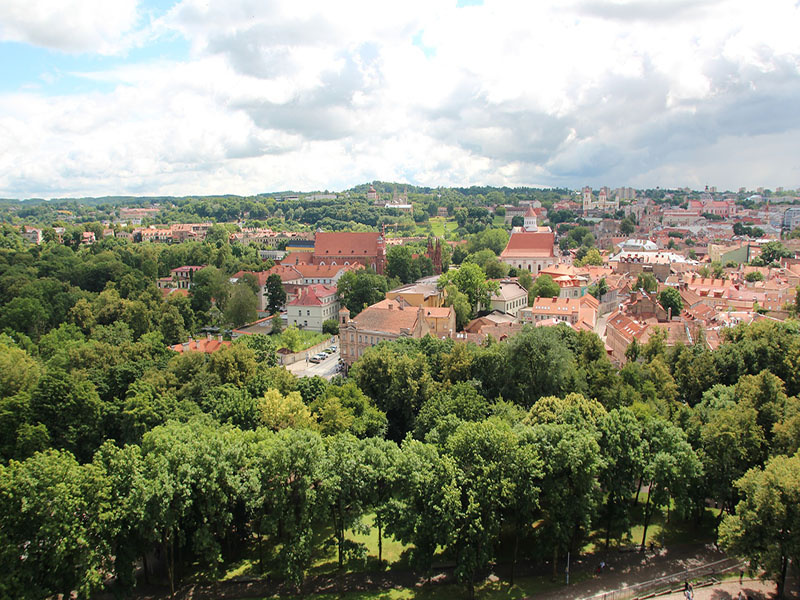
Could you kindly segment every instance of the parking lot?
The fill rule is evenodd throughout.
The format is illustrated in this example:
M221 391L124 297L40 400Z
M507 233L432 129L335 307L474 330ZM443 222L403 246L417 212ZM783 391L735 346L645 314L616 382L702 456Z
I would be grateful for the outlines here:
M285 367L299 377L306 377L319 376L326 379L330 379L338 374L338 367L340 358L340 354L338 346L336 346L336 351L328 355L317 363L310 361L301 361Z

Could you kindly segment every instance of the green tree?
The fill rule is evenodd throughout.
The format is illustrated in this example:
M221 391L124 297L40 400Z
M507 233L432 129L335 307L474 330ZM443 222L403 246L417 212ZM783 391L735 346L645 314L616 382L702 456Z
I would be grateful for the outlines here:
M240 327L255 320L257 316L258 302L257 296L253 292L251 288L245 283L238 283L233 286L229 299L226 304L224 312L226 320L234 325L234 327Z
M223 271L213 266L208 266L195 272L193 279L192 295L191 297L193 310L197 313L205 313L211 308L212 300L216 302L217 306L223 311L230 291L231 284Z
M571 390L580 389L582 383L579 379L575 358L562 337L561 327L525 327L522 331L510 339L506 347L506 367L507 371L504 375L504 397L514 401L526 408L530 408L541 396L561 396Z
M771 241L761 245L761 252L758 258L765 265L780 262L780 259L790 256L791 254L781 242L777 241Z
M415 418L421 406L430 395L433 383L428 363L420 352L405 352L396 345L380 344L367 350L361 358L351 366L349 375L356 384L367 396L373 400L378 408L386 413L388 424L388 438L397 441L402 440L409 431L413 430Z
M605 278L601 278L600 280L593 284L588 287L587 293L591 295L599 301L602 297L608 293L608 286Z
M516 485L521 475L517 468L523 466L517 456L519 449L518 439L507 423L497 420L488 420L481 422L464 422L447 441L447 451L454 459L456 466L456 481L460 491L460 504L456 517L450 549L456 556L456 576L467 585L469 598L474 598L474 579L477 571L486 567L494 557L495 548L500 536L503 517L511 512L511 507L515 505ZM533 462L526 467L533 471L533 478L540 475L537 462Z
M313 547L313 527L323 516L321 495L323 487L319 484L324 480L326 449L320 437L316 432L303 429L284 429L278 433L265 435L261 432L250 453L250 470L254 476L250 479L250 491L247 495L247 508L254 521L262 567L264 563L263 540L266 534L277 549L277 561L280 572L296 587L303 581L305 570L310 567Z
M669 506L673 497L678 505L688 497L691 486L695 484L701 473L701 465L694 451L687 441L685 433L676 426L660 418L650 418L643 423L644 465L641 480L650 484L644 510L644 525L641 546L641 551L645 549L647 534L654 510L664 506Z
M0 581L0 596L12 598L35 599L62 594L68 598L74 590L82 597L88 597L101 588L104 580L103 569L111 568L108 549L101 531L105 524L104 503L108 501L105 479L91 466L80 466L69 452L49 450L37 454L23 462L12 461L6 466L0 466L0 566L4 574Z
M668 287L661 291L658 296L658 301L664 309L668 311L671 309L671 314L674 316L678 316L683 308L683 301L677 289Z
M755 282L764 280L763 274L759 271L753 271L745 274L745 280L748 282Z
M595 433L589 429L561 423L536 424L530 431L530 444L537 448L540 456L544 457L544 474L540 484L541 524L537 531L540 546L552 552L553 578L557 575L558 558L564 551L581 549L601 497L597 477L600 472L602 461Z
M658 282L652 273L647 273L643 272L638 275L633 289L640 290L644 290L645 292L652 293L657 292L658 288Z
M527 290L530 290L533 283L533 279L529 271L522 271L519 275L518 280L519 284Z
M542 274L537 277L529 291L529 304L531 304L534 298L541 297L548 297L546 298L558 297L560 293L560 287L549 274Z
M458 269L449 271L441 275L438 282L439 289L444 289L450 284L455 285L456 289L467 296L470 305L474 310L479 306L488 308L490 301L490 295L499 289L497 282L487 281L485 273L479 266L473 263L464 263Z
M369 270L360 270L356 271L348 271L341 276L337 284L337 291L342 304L349 309L351 318L353 318L365 308L384 299L388 289L387 279Z
M254 352L254 356L257 363L272 367L276 366L278 362L275 343L271 337L264 334L253 334L251 335L245 335L238 338L235 343L244 345L249 348Z
M596 266L603 266L603 259L598 249L594 248L590 248L586 253L583 258L577 261L575 265L580 266L591 265Z
M763 469L753 468L735 483L742 497L737 505L735 514L725 516L720 528L721 545L734 554L748 558L753 566L758 566L777 578L779 598L785 598L786 578L789 562L797 562L800 557L800 539L797 534L800 529L800 514L797 509L800 504L800 455L796 454L792 457L778 456L770 460Z
M266 427L276 431L287 428L315 428L316 419L309 408L304 402L299 392L294 392L284 395L277 390L272 389L267 391L263 397L258 400L258 409L261 423Z
M76 372L66 372L52 368L41 377L31 395L31 422L42 423L46 428L54 446L68 450L84 461L89 460L102 439L102 429L103 405L93 383Z
M339 323L337 319L333 318L324 321L322 325L322 332L329 335L335 336L339 334Z
M468 324L473 313L473 311L467 295L459 291L455 285L451 284L445 288L445 296L444 305L452 307L455 313L456 329L460 331Z
M396 468L396 492L388 501L386 507L386 532L402 543L413 545L411 557L412 564L425 573L429 571L437 548L449 546L455 527L455 518L460 508L460 492L456 478L456 467L453 459L440 453L434 445L407 438L403 443Z
M622 235L627 236L631 234L635 231L635 224L630 218L626 218L621 221L620 226L620 231Z
M363 442L351 435L345 433L328 438L326 446L327 454L324 483L325 489L324 495L332 522L338 550L338 565L341 570L344 566L346 558L362 556L364 550L363 545L347 540L344 533L348 530L368 531L362 519L370 503L372 481L370 468L363 459Z
M709 496L721 501L719 516L720 521L725 510L732 511L737 499L734 486L734 482L743 476L747 470L761 463L765 455L766 444L763 433L757 422L757 413L754 408L735 404L731 401L723 402L705 400L695 408L693 420L696 425L695 429L697 453L702 464L705 475L704 483L708 490Z
M270 314L274 314L280 311L284 306L286 302L286 295L280 275L275 272L267 277L265 288L265 294L267 298L267 310Z
M188 335L184 325L184 321L182 316L176 307L165 303L162 309L158 325L165 344L172 345L183 342Z
M397 278L403 283L409 283L414 281L420 277L419 268L415 264L411 249L407 246L391 246L386 253L386 275L390 278Z
M599 442L604 461L598 481L606 493L606 500L601 509L601 521L606 528L605 545L607 549L612 536L618 537L630 529L633 504L629 501L636 490L636 482L644 466L644 451L641 439L642 427L630 409L624 407L609 411L598 423L601 436Z

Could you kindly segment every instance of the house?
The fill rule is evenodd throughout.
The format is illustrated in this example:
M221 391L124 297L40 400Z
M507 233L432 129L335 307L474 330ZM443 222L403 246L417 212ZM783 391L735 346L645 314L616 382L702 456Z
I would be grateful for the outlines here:
M499 288L497 292L493 293L490 299L490 306L491 310L508 314L517 317L521 309L527 306L528 302L528 291L515 280L503 280L499 282Z
M300 274L302 279L300 285L322 284L329 286L336 286L341 276L348 271L355 271L362 268L361 264L339 265L318 265L299 263L291 267Z
M467 324L464 328L464 332L472 334L485 334L485 330L490 329L495 329L502 326L512 327L510 326L515 325L517 330L521 330L521 322L515 317L502 311L494 311L486 315L474 319Z
M209 333L205 339L190 339L184 343L171 346L172 350L179 353L190 352L202 352L208 354L215 352L223 348L231 345L231 341L223 341L221 336L212 337Z
M455 314L452 307L415 307L400 298L394 300L386 299L367 308L351 320L348 311L344 306L339 311L341 357L348 367L363 354L365 350L383 341L390 341L404 337L421 338L428 334L440 337L451 337L455 332Z
M616 311L609 316L606 327L606 345L611 348L611 359L618 364L624 364L627 360L625 353L628 347L635 338L640 344L648 325L639 322L627 316L621 311Z
M231 336L234 340L235 339L244 335L251 335L260 334L267 335L271 334L274 326L273 323L273 319L276 315L270 315L243 326L232 331ZM279 314L277 318L281 318Z
M372 269L379 274L383 274L386 260L385 251L385 240L382 232L317 232L315 237L314 248L309 261L312 265L361 265Z
M426 307L440 307L443 303L443 293L438 288L435 283L420 283L412 283L390 291L387 293L386 298L392 300L401 298L411 305L417 307L421 306Z
M313 331L321 332L324 321L332 319L337 320L340 307L336 288L320 284L312 284L304 287L297 297L286 304L286 314L287 324Z
M38 245L42 243L43 239L43 234L41 229L35 228L28 226L23 226L20 233L21 237L31 243Z
M547 267L557 264L558 260L554 252L554 236L553 232L528 231L512 232L506 247L500 255L500 260L518 270L525 270L537 274Z
M596 326L599 303L592 295L586 295L577 299L556 297L552 298L546 298L538 297L533 300L531 306L523 308L520 312L520 320L524 323L535 323L539 321L553 318L570 324L574 326L592 330Z
M205 268L206 265L187 265L179 267L170 270L171 280L175 283L177 288L182 289L188 289L192 286L194 274L201 269Z
M548 274L560 287L559 297L566 298L578 298L586 294L589 283L588 277L580 274L574 266L566 264L559 264L552 267L549 267L541 271L540 275Z

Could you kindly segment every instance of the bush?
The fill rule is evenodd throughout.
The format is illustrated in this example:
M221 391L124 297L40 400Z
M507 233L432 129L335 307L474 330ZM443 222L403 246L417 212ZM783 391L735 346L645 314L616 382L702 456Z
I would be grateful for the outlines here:
M337 319L329 319L324 321L322 325L322 333L330 335L339 335L339 324Z

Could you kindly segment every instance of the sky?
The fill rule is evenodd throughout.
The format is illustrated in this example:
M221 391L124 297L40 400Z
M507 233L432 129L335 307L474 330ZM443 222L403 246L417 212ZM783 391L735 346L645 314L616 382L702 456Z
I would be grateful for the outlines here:
M252 194L282 190L340 190L377 179L429 186L653 187L800 188L800 0L364 0L1 0L0 5L0 198L126 195Z

